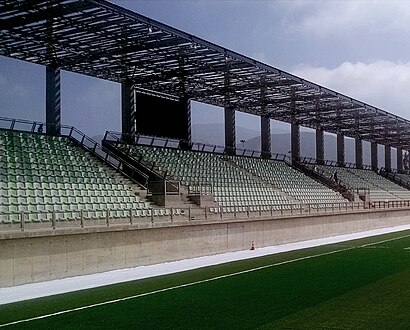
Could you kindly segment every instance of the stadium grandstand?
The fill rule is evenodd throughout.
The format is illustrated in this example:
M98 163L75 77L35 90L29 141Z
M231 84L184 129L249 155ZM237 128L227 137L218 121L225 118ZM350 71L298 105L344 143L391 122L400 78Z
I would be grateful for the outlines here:
M46 121L42 123L23 119L0 117L0 243L3 251L15 251L0 261L3 266L18 259L22 266L5 270L0 277L0 286L10 286L231 251L248 249L252 241L262 246L403 224L410 208L410 174L403 160L410 147L410 121L342 94L204 40L103 0L40 0L36 1L0 0L0 55L44 66L46 70ZM62 70L121 83L121 132L107 131L102 141L94 141L78 130L61 124L61 91L60 74ZM214 146L192 142L190 101L196 101L224 108L225 146ZM261 151L243 151L235 145L235 112L252 114L260 117ZM289 122L291 129L291 155L272 154L270 120ZM314 129L316 133L316 159L301 158L300 126ZM68 250L89 255L80 262L73 259L62 267L44 260L45 256L68 254ZM326 161L324 153L325 132L337 135L337 162ZM348 164L345 160L345 138L355 139L355 164ZM363 165L363 140L371 143L371 166ZM384 144L385 166L378 169L378 147ZM116 255L123 243L131 249L124 260ZM397 168L392 168L392 148L397 150ZM33 271L34 256L41 260L37 270Z

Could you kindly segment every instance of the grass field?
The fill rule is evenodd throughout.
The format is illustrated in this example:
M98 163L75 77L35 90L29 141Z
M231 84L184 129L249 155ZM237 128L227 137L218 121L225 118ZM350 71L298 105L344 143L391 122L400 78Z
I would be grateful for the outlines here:
M0 306L0 325L20 320L28 320L5 327L20 329L163 329L323 329L410 329L410 231L402 232L291 252L199 269L186 272L43 298Z

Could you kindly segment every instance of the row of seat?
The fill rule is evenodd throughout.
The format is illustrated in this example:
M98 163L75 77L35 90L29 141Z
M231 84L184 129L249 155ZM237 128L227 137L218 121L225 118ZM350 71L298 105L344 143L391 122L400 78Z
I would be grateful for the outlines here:
M347 186L353 191L362 190L369 190L370 201L387 201L406 200L410 200L410 191L402 187L382 176L371 170L340 167L335 167L324 165L317 165L316 168L321 174L329 178L334 178L336 172L336 178L343 184Z
M348 202L339 193L335 192L287 165L286 163L278 161L258 159L249 157L229 156L202 152L145 146L132 146L119 143L117 147L136 159L141 159L149 165L169 175L173 178L190 187L190 191L194 191L209 193L215 196L215 201L221 206L230 206L259 205L265 204L278 205L288 205L298 203L344 203ZM246 200L235 198L239 195L247 196Z
M67 137L58 137L32 133L4 130L0 130L0 216L1 222L14 221L23 214L27 213L27 220L32 221L49 220L53 213L59 220L79 218L80 214L86 218L99 218L109 210L109 216L116 217L124 216L131 209L135 210L137 216L151 212L152 205L141 199L121 177L87 152L75 144Z

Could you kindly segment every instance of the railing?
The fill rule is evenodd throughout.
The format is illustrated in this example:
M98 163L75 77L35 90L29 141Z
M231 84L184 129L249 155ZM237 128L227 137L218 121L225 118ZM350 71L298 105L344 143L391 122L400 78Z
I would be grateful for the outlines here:
M312 168L306 165L308 164L301 162L297 161L292 163L285 161L289 166L293 167L318 181L333 190L337 190L343 197L349 199L351 202L354 198L354 190L346 183L341 180L336 181L332 175L327 175L325 171L316 167L316 165Z
M45 123L41 122L31 121L27 120L15 119L3 117L0 117L0 129L14 130L19 131L24 131L34 133L39 133L41 134L46 131L47 126ZM51 125L48 126L51 127Z
M410 170L402 169L398 170L400 169L388 169L387 171L387 169L383 167L379 170L382 172L387 172L397 174L405 174L410 175Z
M179 181L171 180L166 180L162 181L149 181L148 186L148 194L157 195L179 195L180 191L180 183Z
M87 150L102 161L114 168L122 174L146 188L148 181L148 176L134 167L133 165L120 161L116 155L103 149L101 145L74 127L65 125L61 125L61 135L69 137L71 139L76 143ZM44 134L44 127L47 131L47 124L40 122L0 117L0 128L17 131L22 131L40 134ZM53 125L48 125L49 127Z
M306 216L318 214L331 214L351 212L368 212L373 210L394 209L410 209L410 201L401 201L379 202L362 203L364 202L343 203L297 204L281 205L233 206L229 207L225 206L198 208L160 208L113 210L87 210L42 212L25 212L5 214L0 214L0 232L40 230L38 229L57 229L128 225L133 226L153 226L157 227L190 224L200 224L204 222L228 221L252 219L270 219L297 216ZM33 218L37 220L28 220Z
M129 134L125 134L117 132L107 131L103 140L119 142L124 142L128 144L142 145L155 147L177 149L186 149L186 146L189 146L189 150L196 151L230 155L224 146L213 145L209 144L194 142L190 142L182 140L138 134L133 135ZM256 158L261 158L263 155L261 151L236 148L235 151L235 155ZM273 154L268 158L275 160L284 160L289 158L289 156L282 154Z
M146 171L153 174L157 178L162 178L167 179L167 172L162 173L156 169L156 164L154 163L147 162L143 159L142 155L138 155L138 156L131 154L131 150L127 147L125 150L117 148L115 144L109 142L114 142L118 143L119 142L124 143L121 139L121 134L118 135L114 134L110 134L113 132L106 131L103 141L103 146L107 148L114 149L117 154L131 158L133 159L131 160L137 164L137 165L142 167Z
M399 176L399 174L410 174L410 172L408 173L403 173L403 171L387 171L386 169L382 168L380 171L380 175L398 184L407 189L410 189L410 177L407 179Z
M357 165L354 163L350 163L346 162L342 164L340 164L340 162L332 160L323 160L310 157L299 157L299 162L307 164L316 165L324 165L336 167L356 168L358 169ZM372 169L371 165L363 165L360 169L372 170Z
M125 161L124 158L129 160L129 162L135 163L135 166L140 168L148 177L148 181L147 192L154 195L159 195L163 194L168 195L175 195L180 193L180 186L179 182L175 180L169 179L166 170L162 173L157 169L157 165L153 163L146 162L141 155L135 156L137 155L132 154L130 149L126 148L124 151L122 148L118 148L115 143L111 143L112 141L117 142L121 142L118 136L110 133L111 132L106 132L103 142L104 148L111 150L115 154L121 159Z
M74 127L62 126L61 134L69 137L80 145L86 149L95 156L121 173L130 179L139 183L142 187L147 188L148 184L148 176L144 173L136 168L131 164L124 161L120 159L113 153L105 149L98 143L81 132ZM65 130L69 130L66 133Z

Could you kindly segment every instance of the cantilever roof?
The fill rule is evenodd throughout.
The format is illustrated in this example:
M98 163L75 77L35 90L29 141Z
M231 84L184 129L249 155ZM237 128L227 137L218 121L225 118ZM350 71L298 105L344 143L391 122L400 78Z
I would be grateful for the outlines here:
M103 0L0 0L0 55L49 66L56 66L62 69L121 83L128 82L139 88L174 97L188 96L193 100L214 105L232 107L236 110L287 122L293 122L311 128L320 128L331 133L342 133L347 136L410 149L410 121L341 94L204 40Z

